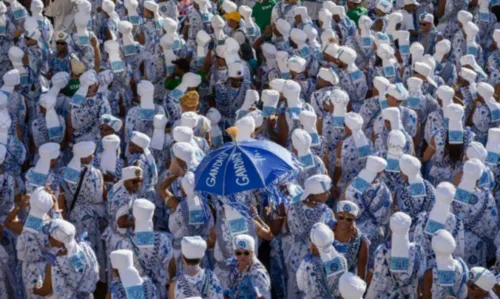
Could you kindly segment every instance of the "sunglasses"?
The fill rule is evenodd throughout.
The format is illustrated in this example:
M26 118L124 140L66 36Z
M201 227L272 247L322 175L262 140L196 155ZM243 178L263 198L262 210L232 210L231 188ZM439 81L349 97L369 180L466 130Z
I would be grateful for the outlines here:
M136 179L130 181L132 182L130 183L134 184L138 184L142 183L142 180Z
M348 222L353 222L355 220L354 217L347 216L341 215L339 215L338 218L340 220L344 220Z
M249 256L250 254L250 252L246 251L236 251L235 254L237 256L246 255L244 256Z
M242 78L231 78L232 81L236 83L240 83L243 82L244 79Z
M56 46L57 45L65 46L66 44L66 42L56 42Z

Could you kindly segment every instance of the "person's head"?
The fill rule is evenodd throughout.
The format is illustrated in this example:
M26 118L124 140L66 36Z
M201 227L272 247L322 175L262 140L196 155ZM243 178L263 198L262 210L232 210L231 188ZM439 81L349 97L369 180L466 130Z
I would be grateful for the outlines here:
M69 36L67 33L61 31L55 34L56 38L56 48L58 53L62 55L62 54L66 54L68 51L68 42L70 37Z
M412 13L416 12L417 8L420 4L416 1L418 0L405 0L404 3L404 10L405 10L410 13Z
M229 27L234 30L235 30L239 27L241 19L241 16L239 12L237 11L233 11L233 12L225 14L224 17L226 20L228 27Z
M153 19L155 16L155 14L158 14L158 4L152 1L147 1L145 2L144 3L144 9L143 14L146 19Z
M76 229L75 229L74 225L67 221L62 219L53 219L50 223L48 228L49 238L49 243L51 247L60 248L64 248L68 251L68 255L75 255L77 248L77 244L75 240Z
M332 186L332 181L330 177L326 175L318 174L320 175L314 175L310 177L305 181L304 187L304 192L301 197L301 200L316 203L324 203L328 198L330 194L330 190Z
M82 141L75 144L74 143L73 150L73 157L68 167L75 169L79 171L81 167L81 164L86 165L92 162L94 155L95 147L96 147L94 142L88 141ZM77 164L72 164L75 163Z
M474 299L478 299L487 298L487 297L497 283L495 275L488 270L482 267L472 267L469 272L469 279L467 283L467 287L468 293L467 291L468 298Z
M137 166L130 166L122 169L122 175L123 185L130 194L134 194L138 192L142 184L143 180L143 172L141 168Z
M427 33L431 31L434 25L434 16L431 14L427 13L423 13L419 16L419 20L420 30L422 33Z
M184 74L188 73L190 69L189 62L187 59L183 58L179 58L179 59L172 61L172 63L174 66L174 73L176 77L178 77L182 78L184 75Z
M100 133L101 137L103 137L117 133L119 133L122 126L122 121L114 116L110 114L103 114L100 119Z
M86 71L85 66L82 62L76 59L72 59L70 63L71 71L71 78L73 79L77 79Z
M285 19L281 19L281 18L277 20L273 26L273 34L277 37L283 37L286 41L288 38L291 30L291 26Z
M228 80L230 81L231 87L236 88L240 88L243 82L244 78L244 70L245 72L244 65L240 62L234 62L229 65L228 70L228 74L229 76Z
M29 47L38 45L38 41L41 36L41 34L39 30L37 29L31 29L33 30L26 31L24 37L24 43Z
M149 145L151 141L150 137L143 133L137 131L133 131L131 139L129 145L129 153L132 154L140 154L144 153L149 149Z
M363 0L349 0L351 1L347 1L347 6L349 10L352 9L354 9L361 5L362 1Z
M357 56L356 52L352 49L348 47L341 47L338 51L337 55L338 59L338 66L343 69L346 69L348 66L353 65L357 57Z
M464 145L464 131L463 124L464 108L459 104L452 103L447 105L444 111L448 120L448 132L446 135L446 139L444 152L446 156L448 156L452 164L460 163L463 159L464 154L465 150Z
M341 296L341 298L346 299L362 299L367 287L366 282L362 279L354 274L346 271L342 275L339 280L339 289Z
M457 16L458 24L459 28L463 29L467 22L469 22L473 20L473 15L469 12L465 10L462 10L458 12Z
M294 78L305 72L307 63L305 59L301 57L297 56L293 56L288 60L287 64L291 77Z
M404 154L406 155L401 156L399 163L400 166L401 176L404 181L407 181L409 177L413 177L419 174L420 172L421 166L421 162L416 158L410 155Z
M340 48L338 44L334 43L329 43L324 49L322 53L322 55L325 60L325 61L339 65L338 56L339 48Z
M353 202L348 200L343 200L338 203L336 216L338 228L344 231L352 231L355 227L355 221L359 211L359 207Z
M457 80L457 84L462 87L467 87L474 83L478 74L474 71L467 67L462 67L459 72Z
M436 99L440 106L444 108L445 107L449 104L453 103L455 92L452 88L446 85L442 85L437 89L436 94Z
M339 83L339 79L337 73L331 68L323 68L322 66L318 72L316 85L316 89L320 89L324 87L336 85Z
M245 234L241 234L234 237L233 240L234 250L234 254L236 257L239 266L243 267L251 264L253 260L254 256L255 245L255 241L252 236Z
M173 157L178 165L183 169L193 169L197 166L199 162L196 158L196 148L188 142L182 141L178 141L172 146ZM176 130L174 130L174 135L178 135ZM190 128L184 127L188 130ZM174 136L174 138L178 136ZM178 127L174 128L177 129Z
M197 111L199 106L199 96L198 92L194 91L190 91L183 95L179 101L181 107L183 112L188 112Z
M44 164L48 161L50 161L50 167L53 167L57 165L59 156L60 154L60 145L57 143L51 142L47 142L39 147L38 151L39 155L39 160L41 160L42 164ZM37 168L35 165L35 170L36 172Z
M199 236L188 236L182 238L181 243L181 248L182 258L185 266L192 267L199 266L202 258L204 257L207 246L206 241Z
M397 107L401 105L402 101L406 100L408 96L409 95L407 90L404 86L403 84L399 83L391 85L390 85L387 91L386 97L388 106L391 107Z

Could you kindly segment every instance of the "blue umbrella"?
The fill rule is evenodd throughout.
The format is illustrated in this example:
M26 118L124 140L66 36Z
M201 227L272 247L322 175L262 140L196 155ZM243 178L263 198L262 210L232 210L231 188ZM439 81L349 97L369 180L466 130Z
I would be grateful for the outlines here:
M298 165L297 161L289 151L275 143L267 141L253 140L248 140L240 142L235 142L227 143L220 148L207 154L198 166L195 172L195 190L223 196L228 196L234 194L266 187L284 176L297 170Z

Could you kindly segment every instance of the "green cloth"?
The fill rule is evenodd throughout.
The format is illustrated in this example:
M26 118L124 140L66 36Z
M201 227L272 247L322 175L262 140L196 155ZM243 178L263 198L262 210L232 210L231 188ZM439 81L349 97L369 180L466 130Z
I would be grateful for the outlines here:
M249 65L253 74L254 73L257 71L257 60L252 58L253 59L248 60L247 62Z
M363 15L367 15L367 9L363 7L357 7L357 8L349 10L346 14L356 25L357 27L359 18Z
M174 79L169 79L164 81L164 88L168 90L172 90L176 88L182 81L182 78L176 78ZM202 82L206 81L205 80L205 74L203 71L199 71L197 74L201 76Z
M277 4L275 0L268 0L270 1L259 2L254 5L252 9L252 16L255 20L255 22L259 27L262 33L265 29L271 22L271 15L273 7Z
M80 85L79 79L71 79L68 84L61 92L68 97L72 97L76 92L78 89Z

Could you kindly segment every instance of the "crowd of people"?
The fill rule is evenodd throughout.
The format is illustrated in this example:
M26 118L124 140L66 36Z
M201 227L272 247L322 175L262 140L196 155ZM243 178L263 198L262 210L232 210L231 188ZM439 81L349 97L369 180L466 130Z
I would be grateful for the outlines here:
M290 299L495 298L500 294L500 47L500 0L339 0L335 1L255 0L181 0L5 0L0 2L0 159L0 299L69 298L155 299L160 298ZM215 185L215 178L203 177L196 170L217 149L240 143L274 143L293 155L294 169L268 186L227 195L210 194L196 187L200 178ZM235 178L240 187L258 178Z

